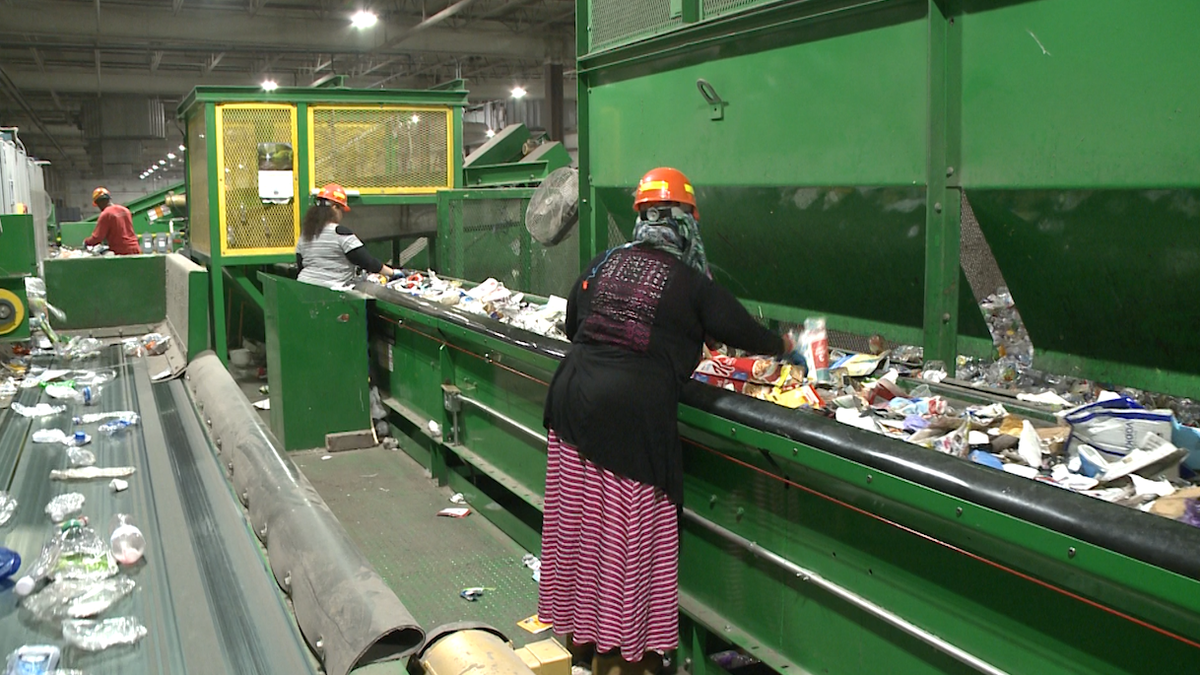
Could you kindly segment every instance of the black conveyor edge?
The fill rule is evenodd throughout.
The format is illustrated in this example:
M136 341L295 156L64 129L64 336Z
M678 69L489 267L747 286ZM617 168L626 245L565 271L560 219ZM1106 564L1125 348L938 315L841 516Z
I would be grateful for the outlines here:
M225 468L230 472L235 494L247 507L252 528L267 548L269 565L280 584L289 593L300 630L322 659L327 675L344 675L356 666L408 656L419 647L425 635L405 607L358 550L314 488L281 449L217 357L211 352L205 352L192 361L187 377Z
M691 381L685 385L680 402L684 404L764 432L779 435L895 476L1053 530L1192 578L1200 579L1200 530L1159 516L1120 506L978 465L971 462L852 427L816 415L782 407L772 403ZM530 333L492 319L449 308L368 282L360 282L355 289L371 297L442 318L544 356L561 359L570 351L570 344Z

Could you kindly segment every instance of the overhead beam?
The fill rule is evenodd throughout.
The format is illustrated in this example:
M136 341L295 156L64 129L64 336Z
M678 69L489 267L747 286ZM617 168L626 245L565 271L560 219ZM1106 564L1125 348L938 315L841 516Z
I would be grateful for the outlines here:
M64 159L69 159L66 152L58 141L49 131L24 98L20 88L9 76L2 66L0 69L0 86L31 118L34 125L45 133L48 138Z
M172 0L172 11L173 15L178 15L178 14L184 3L184 0Z
M150 72L154 74L157 70L162 60L163 56L163 51L154 51L151 56L150 67Z
M210 57L204 67L204 74L207 75L212 73L212 72L225 56L225 52L221 52Z
M45 72L45 67L44 62L40 54L39 50L35 47L30 47L30 50L35 61L40 71Z
M269 0L249 0L249 14L253 16L266 5Z
M94 50L95 64L96 80L97 94L102 93L101 68L101 51L97 49Z
M385 51L407 40L419 32L426 30L452 17L472 5L477 0L458 0L432 16L427 18L411 28L402 31L397 35L387 40L375 50L377 51Z
M489 11L476 18L483 20L490 19L504 14L511 10L516 9L531 3L534 0L512 0L499 7Z
M33 39L43 51L65 43L109 50L126 50L132 47L151 49L214 52L251 48L260 51L310 51L316 53L384 53L396 43L375 44L376 31L332 30L326 22L289 14L242 16L235 20L225 12L213 11L193 12L186 21L172 20L171 5L106 5L104 31L99 34L91 27L86 5L58 0L41 0L33 5L21 4L7 10L0 31L0 44L28 46ZM546 54L546 42L543 36L515 33L496 20L476 22L468 32L436 25L474 0L461 0L411 28L383 27L396 40L404 41L404 53L429 52L459 55L471 54L520 57L542 61Z

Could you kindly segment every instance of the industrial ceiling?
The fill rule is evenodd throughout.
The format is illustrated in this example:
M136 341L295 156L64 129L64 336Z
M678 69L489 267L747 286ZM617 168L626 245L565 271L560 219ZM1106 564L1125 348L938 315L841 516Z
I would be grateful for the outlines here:
M369 88L423 88L458 77L467 79L473 102L506 99L515 85L527 90L531 99L541 98L544 63L574 63L574 0L88 0L0 0L0 126L17 126L30 154L49 160L58 176L135 176L182 143L182 129L173 116L177 103L196 85L252 85L307 86L340 74L346 86ZM365 27L352 25L352 17L364 11L377 17L377 23Z

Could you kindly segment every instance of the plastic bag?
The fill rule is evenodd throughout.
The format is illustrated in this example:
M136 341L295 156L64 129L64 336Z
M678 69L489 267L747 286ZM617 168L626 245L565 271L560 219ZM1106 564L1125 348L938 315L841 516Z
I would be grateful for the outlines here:
M1077 454L1080 445L1088 445L1106 454L1109 461L1119 460L1126 455L1143 446L1147 433L1169 442L1173 433L1173 416L1170 410L1146 410L1135 400L1127 396L1121 396L1078 407L1063 414L1063 418L1072 428L1066 443L1067 454Z
M125 356L136 357L145 356L145 350L139 338L129 338L122 341L122 349Z
M63 635L68 644L87 651L100 651L116 645L134 644L147 635L148 631L135 617L119 617L100 621L84 619L71 619L63 622Z
M18 501L5 491L0 491L0 526L4 525L10 520L18 505Z
M76 446L69 446L67 450L67 455L70 466L74 468L91 466L95 464L96 458L92 451Z
M66 433L62 430L57 428L47 428L34 431L31 437L32 442L42 444L64 443L68 437Z
M97 615L107 610L121 599L130 594L136 585L135 580L122 575L106 579L88 581L80 580L64 580L48 585L39 592L29 596L22 602L22 606L29 610L38 620L46 622L56 622L65 619L78 619Z
M45 512L50 516L53 522L58 523L65 521L70 517L81 512L85 501L84 495L76 492L72 492L59 495L51 499L45 508Z

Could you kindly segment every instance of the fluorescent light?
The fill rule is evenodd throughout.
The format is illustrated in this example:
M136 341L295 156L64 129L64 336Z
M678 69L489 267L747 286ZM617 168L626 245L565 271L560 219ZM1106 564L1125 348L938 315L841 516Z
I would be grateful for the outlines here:
M182 152L186 151L186 147L183 145L179 145L179 150Z
M414 123L418 123L419 121L419 115L417 114L413 114L411 118L411 122Z
M512 97L516 99L520 99L527 95L528 92L519 85L514 87L511 91Z
M269 92L274 91L278 88L278 84L272 79L268 79L263 81L261 85L264 90Z
M375 25L378 21L377 15L372 12L365 10L360 10L351 17L352 26L357 29L366 29Z
M496 133L494 130L490 128L486 130L486 136L489 138L495 137Z
M168 152L167 154L167 158L171 160L172 160L176 159L176 155L172 152Z

